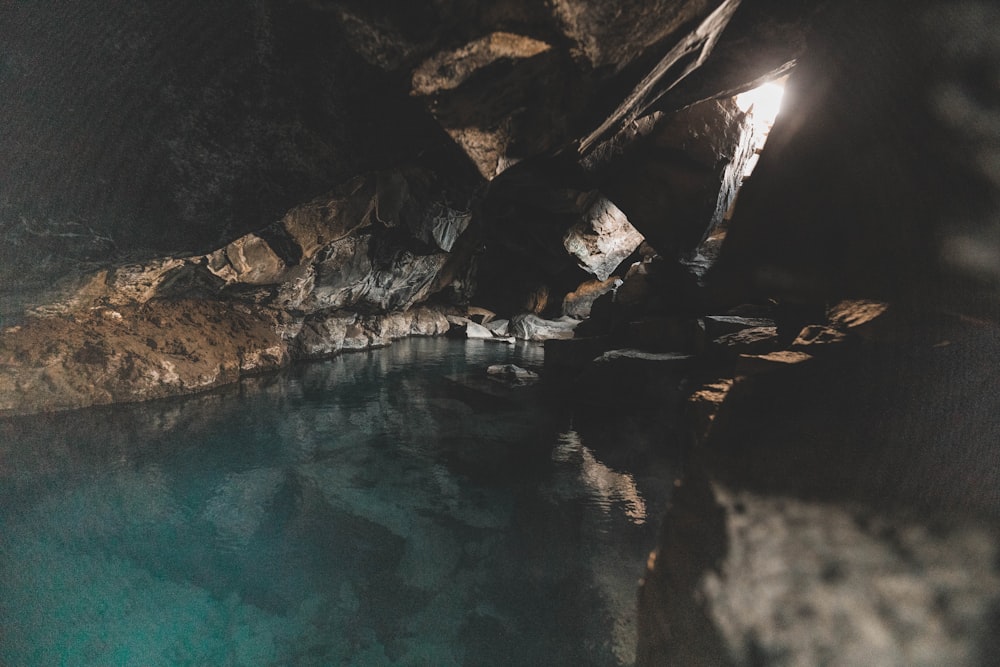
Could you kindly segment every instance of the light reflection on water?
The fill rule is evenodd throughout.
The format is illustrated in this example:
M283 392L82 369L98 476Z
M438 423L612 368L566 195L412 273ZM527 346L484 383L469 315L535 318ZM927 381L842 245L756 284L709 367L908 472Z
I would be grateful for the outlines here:
M573 430L571 412L545 401L538 388L490 389L482 370L491 363L541 364L540 347L413 339L376 352L348 355L193 398L0 423L0 665L625 665L633 658L635 586L654 536L655 515L669 488L669 465L643 453L641 475L602 463L601 435ZM603 433L620 432L609 413ZM447 378L474 378L463 386Z

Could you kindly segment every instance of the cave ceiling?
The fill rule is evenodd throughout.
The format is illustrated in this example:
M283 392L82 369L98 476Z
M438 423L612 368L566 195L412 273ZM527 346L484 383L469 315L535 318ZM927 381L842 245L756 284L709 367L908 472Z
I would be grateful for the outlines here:
M121 3L100 0L82 5L13 2L0 5L5 44L0 52L0 227L6 241L0 257L0 292L14 290L70 270L74 264L206 251L274 222L292 208L359 174L414 163L445 173L467 192L521 161L564 153L571 165L590 153L598 156L641 116L739 90L788 67L800 53L808 10L801 3L689 0L607 3L594 0L504 0L500 2L315 0Z

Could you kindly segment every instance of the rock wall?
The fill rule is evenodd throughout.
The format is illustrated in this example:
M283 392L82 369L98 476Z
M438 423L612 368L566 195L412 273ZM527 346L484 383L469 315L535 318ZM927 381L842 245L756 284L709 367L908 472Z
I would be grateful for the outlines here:
M387 167L445 141L421 110L345 44L342 26L330 15L302 2L147 2L126 8L104 1L77 8L54 2L3 4L0 21L5 27L5 50L0 65L0 149L6 157L0 171L0 228L6 241L0 249L0 293L13 300L24 290L70 273L78 263L141 260L168 252L202 252L270 223L293 206L324 193L333 184L369 170Z
M693 437L691 462L675 493L641 590L640 664L935 664L985 665L994 662L1000 582L996 559L1000 500L997 469L982 462L995 460L998 433L996 379L976 359L996 353L1000 338L996 326L883 314L872 319L864 304L843 305L838 343L800 335L789 352L743 355L733 369L695 379L684 412Z
M1000 593L996 547L1000 514L996 468L1000 392L988 362L998 354L1000 236L997 230L997 10L987 2L911 3L904 12L888 0L827 3L704 1L629 2L504 0L492 3L327 0L258 2L89 5L86 10L50 3L5 3L0 12L9 44L0 60L0 232L0 316L17 320L0 329L0 416L195 392L288 363L452 330L492 340L545 340L549 372L564 373L587 406L639 407L664 420L664 446L678 447L687 463L642 586L639 664L990 664L995 661ZM727 98L789 68L796 59L783 111L751 179L735 198L751 143L747 120ZM733 215L715 267L698 249L730 211Z
M920 2L903 18L892 3L879 3L846 3L826 9L809 40L809 50L789 79L783 109L753 176L742 194L718 268L718 280L745 294L752 291L799 300L826 300L849 296L869 296L996 315L996 215L997 184L988 147L996 142L995 106L996 83L975 73L994 72L997 65L990 27L996 25L996 11L981 2L952 9Z
M407 335L440 335L449 331L448 305L415 307L448 284L467 257L453 252L468 224L469 213L451 207L463 193L418 168L379 173L352 179L325 197L293 209L279 221L206 254L117 266L83 277L52 302L36 307L22 323L0 330L0 416L148 399L203 390L235 381L248 374L280 368L294 358L320 358L351 350L381 347ZM460 298L462 290L451 289L448 296Z

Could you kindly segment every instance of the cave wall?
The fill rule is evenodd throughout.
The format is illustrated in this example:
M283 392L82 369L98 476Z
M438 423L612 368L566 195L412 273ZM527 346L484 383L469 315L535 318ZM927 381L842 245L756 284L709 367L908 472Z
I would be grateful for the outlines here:
M959 308L971 313L997 315L996 201L998 191L991 146L995 144L995 45L990 37L996 13L977 2L951 9L924 3L903 17L891 3L853 3L825 9L809 39L809 50L788 81L784 107L755 173L743 192L717 272L720 280L743 290L801 300L869 297L908 302L913 308Z
M5 39L0 67L0 151L6 156L0 171L0 226L5 242L0 250L0 292L14 300L29 287L72 272L81 263L135 260L170 252L202 252L271 223L292 208L363 172L395 164L442 143L418 105L348 46L343 25L332 15L304 2L143 2L127 5L105 2L69 6L58 2L4 3L0 10Z
M312 0L211 5L144 3L124 9L7 2L0 13L10 37L0 62L0 149L9 157L0 168L0 315L19 319L0 331L0 413L19 414L199 391L289 363L451 330L492 338L552 338L545 356L585 401L608 395L671 417L670 441L687 463L640 592L639 664L852 664L870 657L883 664L988 664L995 655L1000 586L997 570L997 392L988 362L998 350L997 121L998 11L987 3L877 2L627 2L506 0L496 3ZM747 121L724 98L791 68L784 110L752 175L733 204ZM731 212L718 262L706 273L702 241Z

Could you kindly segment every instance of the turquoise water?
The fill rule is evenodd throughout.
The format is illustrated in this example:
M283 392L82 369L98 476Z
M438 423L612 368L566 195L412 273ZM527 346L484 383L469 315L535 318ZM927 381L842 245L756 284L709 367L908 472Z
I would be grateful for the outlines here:
M623 416L574 411L537 386L505 390L485 380L485 366L498 361L540 366L540 347L412 338L381 350L305 365L217 392L181 399L0 423L0 665L209 665L620 665L634 658L636 584L655 535L656 515L667 494L670 465L651 455L645 430Z

